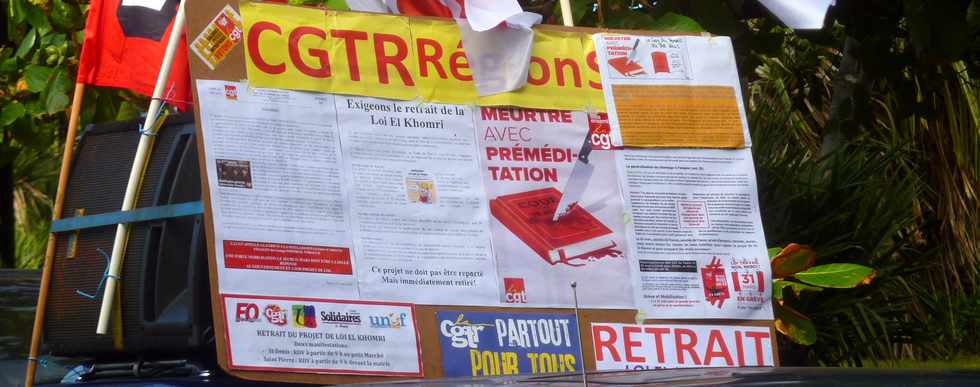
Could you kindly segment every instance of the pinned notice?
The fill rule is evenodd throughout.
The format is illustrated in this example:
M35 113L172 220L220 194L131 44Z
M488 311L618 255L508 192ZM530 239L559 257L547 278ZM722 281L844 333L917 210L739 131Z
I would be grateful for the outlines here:
M713 148L734 149L750 146L739 81L730 39L725 37L659 36L634 36L611 34L597 34L594 39L605 99L614 145L641 148Z
M733 87L722 86L688 86L612 85L612 95L616 105L623 142L625 146L642 147L692 147L737 148L742 147L744 143L738 105Z

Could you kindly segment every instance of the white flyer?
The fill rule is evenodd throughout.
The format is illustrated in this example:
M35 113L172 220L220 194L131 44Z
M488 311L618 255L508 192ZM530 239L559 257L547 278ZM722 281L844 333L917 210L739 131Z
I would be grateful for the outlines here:
M338 130L332 95L272 89L253 89L242 83L198 79L197 85L213 222L220 292L352 299L357 297L352 265L349 227Z
M336 102L341 129L346 168L349 175L352 225L357 263L358 286L362 299L387 300L432 304L471 305L497 305L497 275L490 243L487 206L476 154L472 110L464 106L384 100L375 98L337 96Z
M606 106L613 133L614 145L636 147L692 147L727 148L750 147L751 143L734 54L730 38L721 36L636 36L606 33L593 35Z
M476 119L484 181L486 185L491 215L491 229L501 288L500 300L505 306L570 307L575 304L571 284L576 283L580 306L594 308L633 308L629 261L626 256L622 201L616 178L614 153L608 141L608 127L604 115L569 111L481 107ZM559 209L566 210L560 216L555 214Z
M771 273L759 209L754 168L750 149L726 150L702 149L627 149L617 153L618 168L626 206L632 220L627 223L628 244L633 265L636 306L648 319L706 318L769 320L773 318L771 300Z
M226 327L229 368L243 370L335 374L349 374L422 377L420 340L413 306L409 304L322 300L305 298L226 295L222 296Z
M596 371L644 370L674 368L731 367L774 367L773 353L774 339L769 327L757 326L711 325L682 325L668 324L644 325L605 323L593 323L591 327L596 361Z

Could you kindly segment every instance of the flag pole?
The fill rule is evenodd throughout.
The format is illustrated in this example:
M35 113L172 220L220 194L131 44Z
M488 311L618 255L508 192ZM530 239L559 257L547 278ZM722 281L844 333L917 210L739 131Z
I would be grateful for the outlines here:
M560 5L562 16L564 26L572 27L574 26L572 10L571 9L570 0L560 0Z
M155 133L155 124L166 86L175 53L184 28L185 14L184 10L185 0L181 0L179 6L169 38L168 43L156 82L152 97L143 128L126 189L121 211L130 211L135 207L141 186L146 164L152 149ZM117 227L103 296L96 333L101 335L108 334L113 306L116 296L124 257L130 229L130 223L119 223Z
M47 300L56 245L56 234L49 233L42 273L37 303L25 378L25 387L32 387L34 383L37 360L45 316ZM76 83L73 95L64 147L63 155L52 213L52 220L60 220L63 209L65 193L70 171L70 167L73 156L75 139L85 87L85 83Z

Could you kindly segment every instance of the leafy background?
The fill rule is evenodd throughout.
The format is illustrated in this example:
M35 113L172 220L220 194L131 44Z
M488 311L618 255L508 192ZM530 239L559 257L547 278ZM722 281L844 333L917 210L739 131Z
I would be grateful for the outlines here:
M822 31L796 32L786 29L754 0L572 0L576 26L713 33L733 37L752 132L764 226L770 245L781 247L793 242L810 246L815 264L859 264L874 268L875 280L854 289L826 288L820 291L800 291L790 286L780 296L795 312L809 317L814 329L801 331L812 345L799 346L799 338L779 341L784 365L900 365L912 361L955 361L965 365L980 356L980 300L977 295L980 219L977 196L980 167L980 86L973 77L980 73L980 3L974 0L838 0ZM87 5L67 0L0 0L4 13L0 47L0 267L37 267L42 259L73 82ZM134 117L147 107L146 99L124 91L88 88L83 102L82 125ZM524 0L525 9L543 14L546 23L561 24L555 0ZM290 0L299 4L344 7L341 0ZM791 312L784 321L795 321Z

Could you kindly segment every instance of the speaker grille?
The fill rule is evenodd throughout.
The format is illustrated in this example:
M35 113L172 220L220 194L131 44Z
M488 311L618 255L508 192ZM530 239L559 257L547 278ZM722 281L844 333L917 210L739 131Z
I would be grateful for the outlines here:
M95 333L103 293L96 289L106 267L105 259L98 250L111 254L116 225L83 230L79 234L75 258L68 258L68 241L73 231L58 234L45 326L45 344L50 352L65 355L115 354L111 335L100 336ZM76 209L84 209L85 215L91 215L119 211L140 136L137 129L141 119L87 127L75 154L65 198L63 218L75 216ZM157 253L147 250L148 233L155 227L159 230L164 221L136 224L132 226L125 256L120 290L125 352L188 347L187 333L169 338L148 336L144 324L147 316L156 316L160 313L154 305L148 305L155 310L145 310L144 278L156 280L156 274L143 275L146 268L145 256ZM198 176L191 114L170 117L165 127L158 133L145 174L137 208L169 203L170 187L160 187L167 164L190 158L194 160L183 167L193 167L192 176ZM172 279L179 289L168 291L156 298L176 297L181 290L188 288L187 277L191 235L181 235L188 240L179 245L183 250L167 254L172 266L183 271L166 271L171 275L184 275ZM180 189L186 193L177 202L200 200L200 181L184 178ZM186 217L179 220L185 227L174 227L185 231L187 222L193 224L198 217ZM78 295L76 289L97 296L94 300ZM184 145L175 151L175 144ZM177 174L189 174L183 170Z

